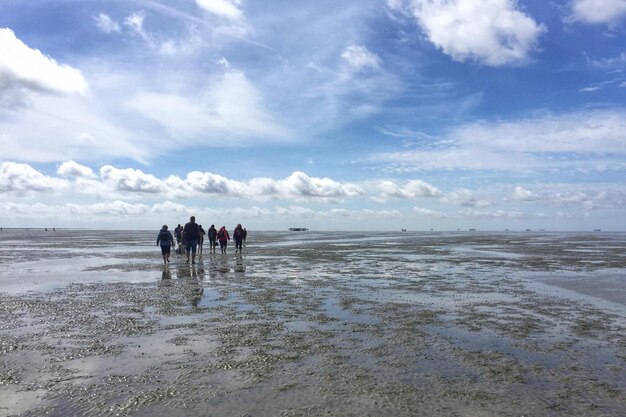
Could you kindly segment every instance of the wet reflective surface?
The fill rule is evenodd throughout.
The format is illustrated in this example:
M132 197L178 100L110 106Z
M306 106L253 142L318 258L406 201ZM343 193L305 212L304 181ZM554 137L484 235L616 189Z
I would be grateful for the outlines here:
M392 233L250 233L242 254L209 254L207 248L195 266L173 253L171 263L164 266L156 240L156 232L74 231L0 231L0 415L131 415L135 416L210 415L298 416L302 415L497 416L621 416L626 409L626 235L607 233Z

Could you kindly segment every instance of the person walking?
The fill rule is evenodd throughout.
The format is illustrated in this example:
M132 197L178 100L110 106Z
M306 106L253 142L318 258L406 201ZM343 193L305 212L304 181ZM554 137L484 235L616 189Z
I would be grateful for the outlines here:
M183 229L183 240L185 243L185 247L187 259L186 262L189 262L190 253L191 251L191 256L192 264L195 264L195 259L197 247L200 235L200 229L198 225L195 221L195 216L190 216L190 222L186 223Z
M233 232L233 238L235 242L236 248L236 249L235 253L239 252L240 254L242 251L242 245L244 238L244 234L245 234L244 230L241 225L242 224L237 224Z
M207 236L209 240L210 248L210 253L215 253L216 248L217 244L216 240L217 238L217 230L216 230L214 225L212 224L208 230L207 232Z
M203 225L199 225L199 239L198 244L199 250L199 254L202 255L203 251L203 246L205 231L202 226Z
M174 229L176 240L176 251L177 255L181 255L182 253L183 248L182 243L182 233L183 227L179 223L178 226Z
M161 247L161 252L163 257L164 265L170 262L171 247L174 242L174 238L169 230L167 225L163 225L161 229L158 234L156 244Z
M218 231L217 235L217 239L219 242L222 254L226 253L227 244L230 239L229 233L228 232L225 227L226 226L222 226L220 230Z

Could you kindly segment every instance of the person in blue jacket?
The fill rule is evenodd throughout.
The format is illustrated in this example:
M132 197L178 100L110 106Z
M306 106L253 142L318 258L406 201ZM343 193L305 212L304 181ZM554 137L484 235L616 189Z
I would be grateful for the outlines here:
M191 252L192 264L195 264L195 260L197 247L200 235L200 230L199 226L195 221L195 216L190 216L190 222L186 223L183 229L183 240L185 241L185 245L187 260L189 262L190 251Z
M156 244L161 247L161 251L163 258L165 264L170 262L171 247L174 243L174 239L171 233L168 229L168 225L163 225L161 229L158 234Z

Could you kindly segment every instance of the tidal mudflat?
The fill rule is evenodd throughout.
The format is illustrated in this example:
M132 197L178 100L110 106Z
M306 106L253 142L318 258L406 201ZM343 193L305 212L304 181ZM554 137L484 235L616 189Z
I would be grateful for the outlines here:
M626 414L626 234L600 233L263 233L251 231L243 256L204 254L197 265L191 266L175 255L166 267L155 244L156 232L85 231L5 231L0 232L0 416L320 416L622 416Z

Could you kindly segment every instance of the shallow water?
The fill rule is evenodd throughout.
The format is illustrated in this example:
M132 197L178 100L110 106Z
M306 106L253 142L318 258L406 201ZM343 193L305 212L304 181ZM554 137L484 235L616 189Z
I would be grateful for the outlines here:
M130 415L134 416L207 415L293 416L333 415L464 416L622 416L626 410L626 234L613 233L386 233L251 232L242 256L205 253L194 267L173 255L171 264L163 266L155 232L93 231L0 231L0 416Z

